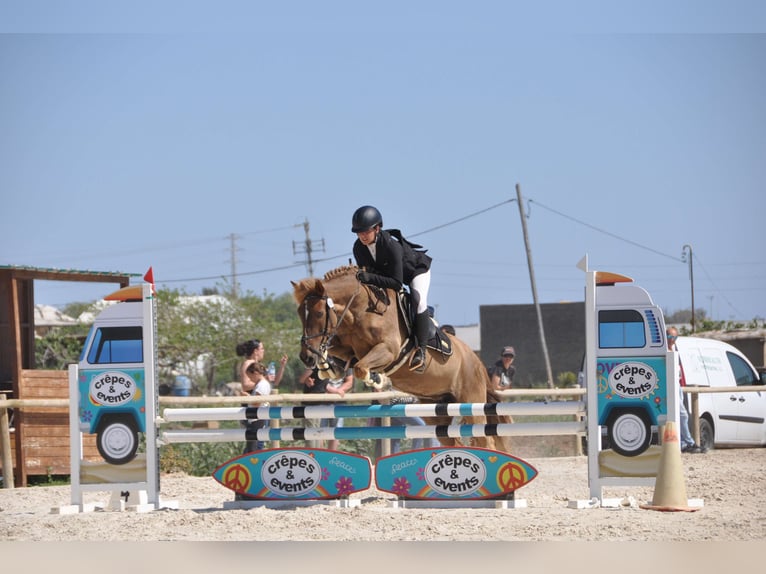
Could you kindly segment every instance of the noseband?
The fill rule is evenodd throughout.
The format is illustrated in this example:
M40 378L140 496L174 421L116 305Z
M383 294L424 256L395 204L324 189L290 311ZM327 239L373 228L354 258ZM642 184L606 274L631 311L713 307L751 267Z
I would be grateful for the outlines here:
M360 291L359 285L354 293L346 304L342 313L338 315L331 297L311 294L307 295L302 303L304 319L303 321L304 331L300 341L302 345L321 360L325 360L327 356L327 350L330 346L330 343L337 333L337 331L353 301ZM317 333L308 333L309 305L309 301L320 299L325 302L325 324L323 330ZM330 315L333 314L338 318L333 327L330 323ZM310 341L317 338L321 338L317 347L310 344Z

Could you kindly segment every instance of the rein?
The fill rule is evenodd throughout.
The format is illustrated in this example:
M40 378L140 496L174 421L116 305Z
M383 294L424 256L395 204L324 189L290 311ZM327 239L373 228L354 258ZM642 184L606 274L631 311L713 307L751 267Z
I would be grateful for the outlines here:
M301 341L302 345L322 362L326 362L330 345L352 304L361 291L363 283L359 282L355 291L346 303L343 310L339 315L336 310L332 298L326 295L308 294L302 304L304 316L304 331ZM308 301L318 299L325 301L325 326L319 333L308 333L307 329L308 321ZM414 339L408 336L403 341L398 355L392 363L383 368L381 372L387 376L396 371L404 364L415 345ZM367 311L383 314L376 309L378 303L383 303L386 307L391 304L384 289L371 290L377 303L370 302L372 308ZM330 323L330 311L333 311L337 319L333 327ZM321 338L317 347L311 345L310 340ZM371 288L374 286L368 285L366 286Z
M310 294L305 298L303 303L304 311L304 333L301 339L302 344L321 359L325 358L330 343L336 335L338 328L341 324L352 303L359 293L361 289L361 284L358 284L356 290L349 299L344 308L342 313L338 315L334 307L334 303L331 297ZM317 298L325 301L326 312L324 329L320 332L315 334L308 334L307 329L308 308L307 304L310 299L317 299ZM330 324L330 311L334 312L337 318L335 325L331 331ZM309 344L309 340L321 337L318 348L316 348Z

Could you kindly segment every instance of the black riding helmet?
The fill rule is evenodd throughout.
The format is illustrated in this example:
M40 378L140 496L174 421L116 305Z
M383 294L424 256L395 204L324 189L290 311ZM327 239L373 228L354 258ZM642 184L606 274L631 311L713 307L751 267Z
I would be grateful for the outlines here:
M352 216L352 232L357 233L366 231L377 225L382 225L382 216L378 209L372 206L366 205L357 209Z

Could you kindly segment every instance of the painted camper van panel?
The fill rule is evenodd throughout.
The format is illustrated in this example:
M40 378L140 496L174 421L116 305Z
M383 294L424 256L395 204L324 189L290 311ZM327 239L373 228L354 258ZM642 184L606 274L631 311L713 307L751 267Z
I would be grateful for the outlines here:
M650 447L653 432L668 419L668 392L666 346L664 319L661 310L654 303L646 290L630 283L631 279L620 275L602 274L597 280L595 301L596 309L596 371L598 395L598 424L605 428L610 449L624 456L638 456Z
M114 293L107 298L118 302L104 309L96 318L87 337L78 365L79 411L80 431L97 435L97 447L103 459L112 464L124 464L134 459L138 446L138 433L146 431L146 372L144 352L144 308L141 301L130 298L136 296L134 287ZM117 294L128 299L121 300Z

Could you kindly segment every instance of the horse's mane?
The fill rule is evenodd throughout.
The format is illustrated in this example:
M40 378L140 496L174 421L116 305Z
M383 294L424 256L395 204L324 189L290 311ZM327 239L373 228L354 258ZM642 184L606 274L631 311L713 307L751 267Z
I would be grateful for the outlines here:
M325 274L323 280L313 277L306 278L296 282L291 282L294 289L293 295L296 302L300 305L309 293L315 293L319 291L325 291L321 281L329 281L333 279L346 277L350 275L355 278L358 268L353 265L345 265L329 271Z
M354 274L355 275L358 270L358 267L354 265L345 265L326 272L323 279L326 281L342 276L350 274Z

